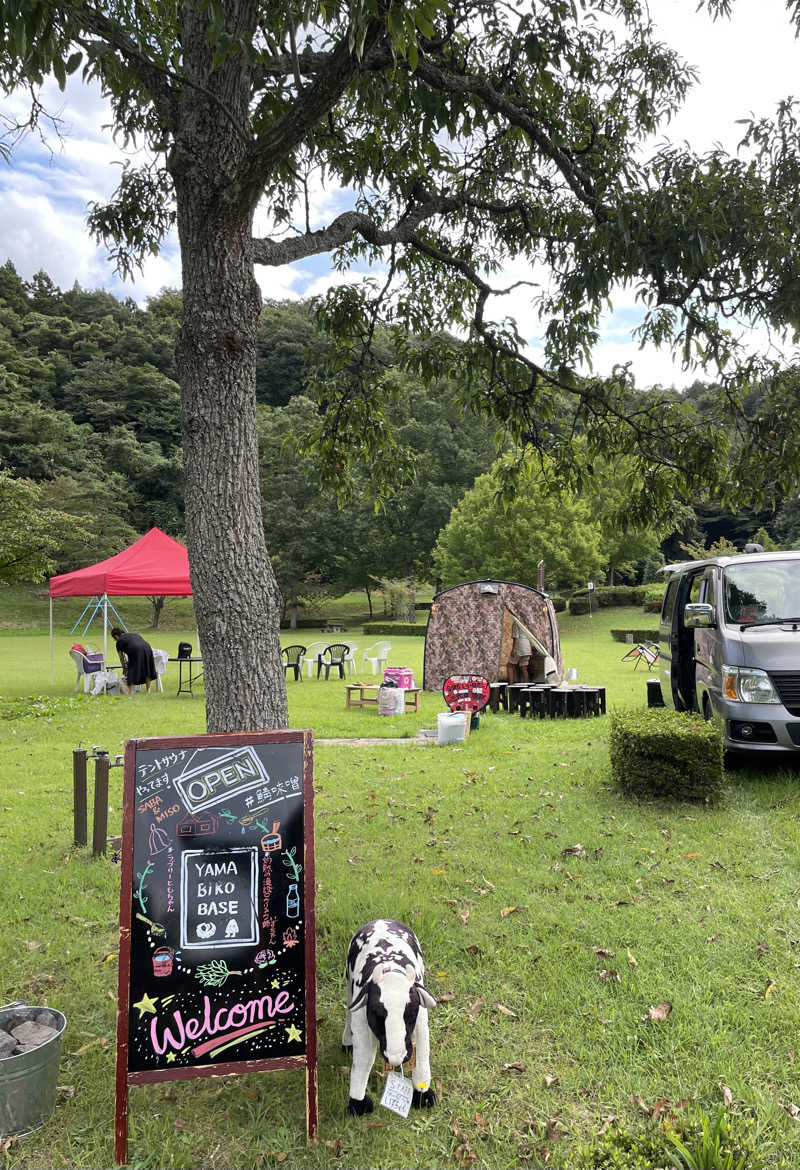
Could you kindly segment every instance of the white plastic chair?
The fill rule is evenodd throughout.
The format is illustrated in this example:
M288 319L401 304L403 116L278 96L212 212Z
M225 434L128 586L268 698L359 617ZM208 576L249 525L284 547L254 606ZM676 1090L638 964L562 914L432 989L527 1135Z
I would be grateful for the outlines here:
M75 664L77 673L75 688L76 693L83 679L84 693L89 693L94 674L105 669L105 666L102 653L94 653L87 650L87 655L76 649L70 649L69 654Z
M362 670L368 661L371 665L373 675L378 673L382 673L388 660L388 653L391 649L391 643L385 641L381 641L365 649L363 653L362 662Z
M165 650L153 648L153 654L156 670L156 684L158 692L163 692L163 686L162 677L165 673L167 664L169 657L169 652Z
M310 642L303 657L303 662L308 668L307 672L309 679L313 677L317 667L317 656L322 653L329 643L325 641Z
M347 644L349 648L347 655L345 657L345 668L348 673L352 674L357 672L357 665L355 659L355 654L359 649L359 643L347 640Z

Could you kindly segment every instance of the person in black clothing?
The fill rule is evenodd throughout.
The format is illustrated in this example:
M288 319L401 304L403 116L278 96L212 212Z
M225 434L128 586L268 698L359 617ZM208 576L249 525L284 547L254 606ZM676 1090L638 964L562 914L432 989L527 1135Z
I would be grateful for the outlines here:
M123 676L129 688L144 684L148 693L152 682L156 677L156 671L152 648L139 634L126 632L116 627L111 629L111 634L115 641L122 667Z

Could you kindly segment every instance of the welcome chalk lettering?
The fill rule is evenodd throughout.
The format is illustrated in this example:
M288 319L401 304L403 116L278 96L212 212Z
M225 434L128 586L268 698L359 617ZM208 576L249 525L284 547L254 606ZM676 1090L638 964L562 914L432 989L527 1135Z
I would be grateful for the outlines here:
M150 1024L150 1038L153 1049L159 1057L169 1048L179 1052L188 1042L193 1042L206 1036L215 1038L194 1048L194 1055L198 1057L232 1040L249 1035L256 1030L271 1025L277 1016L285 1016L294 1011L295 1006L286 991L281 991L274 997L267 995L213 1011L208 995L203 996L203 1013L199 1016L188 1016L184 1019L183 1013L178 1009L172 1013L173 1024L162 1024L158 1015L154 1016Z
M183 773L174 780L175 787L190 813L196 813L217 804L229 801L233 792L237 795L270 782L270 778L257 754L249 746L220 755L212 751L201 753L208 758L203 764Z

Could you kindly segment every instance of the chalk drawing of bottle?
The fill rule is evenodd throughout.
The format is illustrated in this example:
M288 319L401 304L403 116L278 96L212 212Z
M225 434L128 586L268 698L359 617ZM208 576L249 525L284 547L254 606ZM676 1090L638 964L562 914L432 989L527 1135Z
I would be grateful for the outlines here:
M149 852L152 857L168 848L170 844L170 840L166 833L154 822L150 825L149 844Z
M289 918L295 918L299 917L300 909L300 901L297 883L290 883L286 900L286 916Z

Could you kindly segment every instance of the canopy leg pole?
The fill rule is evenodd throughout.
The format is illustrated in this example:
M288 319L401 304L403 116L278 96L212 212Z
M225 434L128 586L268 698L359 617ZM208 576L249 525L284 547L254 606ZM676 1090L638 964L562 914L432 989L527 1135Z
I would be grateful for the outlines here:
M52 596L49 599L49 644L50 666L50 684L53 685L54 679L54 665L53 642L53 601Z
M104 593L103 598L103 631L104 635L103 642L103 658L104 664L107 664L107 643L108 621L108 597L107 593Z

